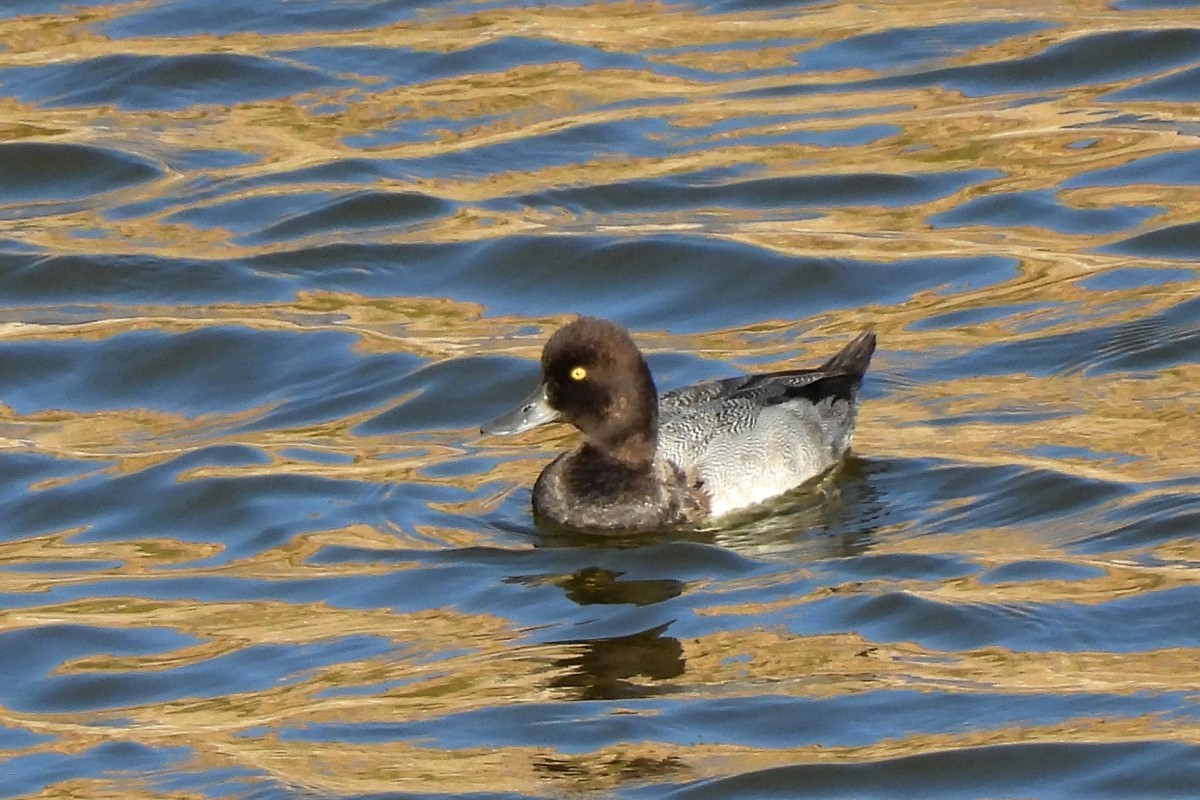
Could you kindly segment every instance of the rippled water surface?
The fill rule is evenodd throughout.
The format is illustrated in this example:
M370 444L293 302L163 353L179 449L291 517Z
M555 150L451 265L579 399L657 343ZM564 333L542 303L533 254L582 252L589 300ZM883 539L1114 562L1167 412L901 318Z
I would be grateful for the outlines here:
M397 0L8 0L0 11L0 797L167 798L564 797L678 798L1196 798L1200 780L1200 6L1166 2L1070 3L490 2L425 5ZM579 538L540 532L530 520L529 484L574 432L551 427L510 439L480 437L477 426L524 396L547 334L576 312L612 317L634 331L662 388L743 371L815 364L868 324L880 335L851 459L831 476L716 530L639 537Z

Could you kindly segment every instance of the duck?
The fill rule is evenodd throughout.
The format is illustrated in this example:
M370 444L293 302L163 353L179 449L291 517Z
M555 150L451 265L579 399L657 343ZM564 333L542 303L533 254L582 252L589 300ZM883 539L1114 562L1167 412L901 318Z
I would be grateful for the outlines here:
M483 435L512 435L555 421L571 424L582 434L582 443L559 455L542 470L531 491L534 521L572 530L638 532L714 523L733 513L764 503L829 471L842 460L852 441L858 406L858 392L877 344L873 330L863 331L819 367L735 376L693 384L659 394L644 356L626 329L608 320L583 315L559 328L543 346L540 383L520 405L480 427Z

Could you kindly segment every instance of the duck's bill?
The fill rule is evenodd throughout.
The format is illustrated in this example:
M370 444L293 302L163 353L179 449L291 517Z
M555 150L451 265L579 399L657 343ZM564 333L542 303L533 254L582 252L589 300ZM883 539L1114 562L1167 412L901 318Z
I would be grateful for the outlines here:
M546 397L546 389L544 384L540 384L530 396L514 409L481 426L482 434L495 435L503 435L516 434L557 419L560 413L551 407Z

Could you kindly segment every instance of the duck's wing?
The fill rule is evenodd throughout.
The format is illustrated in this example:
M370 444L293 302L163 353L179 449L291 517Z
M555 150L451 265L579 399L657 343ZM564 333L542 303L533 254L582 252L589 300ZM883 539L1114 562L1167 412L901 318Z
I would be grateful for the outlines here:
M660 419L695 413L711 413L714 408L727 404L740 407L746 404L766 406L802 399L816 405L829 398L850 400L861 383L876 345L876 337L872 331L864 331L820 367L755 374L699 383L668 391L660 397Z
M714 441L732 440L754 429L764 411L776 407L804 406L816 409L826 399L852 400L858 383L839 373L830 374L814 369L778 373L751 375L690 385L664 394L660 397L658 430L659 448L663 455L684 468L702 463L704 454Z
M845 451L853 430L857 393L875 346L875 335L869 331L860 335L820 367L743 376L691 385L666 393L660 397L659 453L685 469L697 469L713 497L715 510L742 505L742 496L758 497L759 490L773 494L807 480L835 463Z
M852 401L869 366L876 344L874 331L868 330L861 333L821 366L814 369L802 369L749 376L747 384L735 391L752 395L768 404L781 403L801 398L817 405L828 399Z

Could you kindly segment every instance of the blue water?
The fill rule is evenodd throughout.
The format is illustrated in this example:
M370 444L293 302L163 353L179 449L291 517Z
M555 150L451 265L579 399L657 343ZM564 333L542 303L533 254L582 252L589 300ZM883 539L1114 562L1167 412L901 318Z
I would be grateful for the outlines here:
M1200 157L1200 6L1183 2L995 8L953 4L657 3L144 2L18 0L0 9L0 798L411 798L1194 798L1200 785ZM869 324L881 342L864 388L854 452L835 473L716 529L602 538L539 530L530 518L529 485L576 434L553 426L510 439L480 437L478 427L529 391L545 337L578 312L604 316L631 328L662 388L748 371L816 364Z

